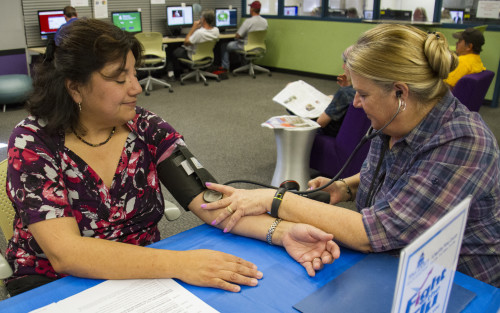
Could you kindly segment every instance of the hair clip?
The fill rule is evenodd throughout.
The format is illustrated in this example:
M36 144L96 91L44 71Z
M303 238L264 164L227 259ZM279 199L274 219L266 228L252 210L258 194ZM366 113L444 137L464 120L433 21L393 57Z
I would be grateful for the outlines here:
M432 31L427 31L428 36L429 35L432 34L436 36L437 39L441 38L440 37L440 36L438 33L437 35L435 31L431 32Z

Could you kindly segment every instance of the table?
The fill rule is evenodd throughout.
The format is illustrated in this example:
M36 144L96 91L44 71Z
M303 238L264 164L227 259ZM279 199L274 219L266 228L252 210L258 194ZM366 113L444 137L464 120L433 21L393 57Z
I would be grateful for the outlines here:
M163 42L164 44L173 43L183 43L185 39L185 34L184 36L176 37L163 37ZM224 39L234 39L236 34L237 33L221 33L219 36L219 40Z
M188 290L220 312L293 312L298 313L292 306L334 278L365 257L367 255L345 248L341 248L341 257L332 264L328 265L313 278L308 276L303 267L290 258L284 249L278 246L271 246L264 242L252 239L224 233L220 230L207 225L201 225L153 244L152 247L161 249L182 250L203 248L219 250L236 255L255 263L264 274L257 287L242 287L241 293L233 293L211 288L196 287L179 282ZM67 277L0 302L0 312L26 312L65 298L96 285L103 281L71 277ZM500 304L500 294L499 289L457 272L454 279L456 283L478 294L464 311L465 313L478 312L496 312Z
M284 180L293 180L299 183L300 190L306 190L308 187L307 183L310 179L310 156L311 150L317 130L320 126L316 124L305 127L273 128L275 137L277 154L276 161L276 165L272 180L270 185L278 187Z
M183 43L185 38L185 36L181 37L163 37L163 42L164 44L173 43ZM32 47L28 48L28 51L30 55L43 54L45 54L46 48L46 46L42 46L40 47ZM219 39L234 39L236 34L237 33L222 33L219 35Z

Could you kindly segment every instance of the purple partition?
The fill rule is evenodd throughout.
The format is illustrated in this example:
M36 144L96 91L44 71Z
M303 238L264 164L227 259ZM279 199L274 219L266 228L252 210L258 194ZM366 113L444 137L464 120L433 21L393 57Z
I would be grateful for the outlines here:
M14 50L6 50L0 51L0 75L15 74L28 74L28 70L26 56L26 49L16 49Z

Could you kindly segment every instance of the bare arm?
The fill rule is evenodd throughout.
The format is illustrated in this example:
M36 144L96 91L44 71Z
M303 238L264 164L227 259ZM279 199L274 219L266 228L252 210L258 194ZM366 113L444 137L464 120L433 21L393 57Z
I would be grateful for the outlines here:
M44 221L32 224L28 227L54 268L56 272L82 277L100 279L174 278L178 278L189 284L219 288L235 292L240 290L240 285L255 286L262 275L254 264L232 255L216 251L208 250L173 251L150 248L101 239L82 237L75 219L71 217L64 217Z
M317 122L322 128L326 127L331 120L331 118L324 112L318 117Z
M187 46L192 45L192 44L189 40L193 33L202 26L200 20L194 22L189 32L186 36L184 41L184 45Z
M272 237L272 243L275 245L281 245L286 249L289 255L302 265L310 276L315 276L315 271L322 268L324 264L329 264L339 257L340 253L340 249L336 243L332 241L334 236L309 225L293 223L286 221L281 221L276 229ZM246 216L239 220L236 225L232 228L231 232L243 236L265 241L270 226L276 219L267 214L262 214L255 216ZM212 221L222 212L228 213L227 207L217 210L206 210L202 209L203 199L198 196L189 204L189 209L205 222L213 225ZM215 226L227 232L226 226L229 221L229 219Z
M350 248L365 252L371 251L370 243L363 224L361 214L348 209L312 200L287 192L284 197L279 209L279 217L291 222L308 224L316 227L328 233L333 234L336 241ZM270 212L272 200L276 191L271 189L243 190L221 185L211 184L209 188L222 192L228 197L213 203L205 205L205 209L214 209L229 206L237 211L231 215L224 212L220 213L216 218L215 223L224 222L227 228L231 229L234 224L243 216L256 215L266 212ZM359 174L345 179L355 197L359 183ZM334 183L339 186L333 190L337 197L345 200L346 196L346 186L342 187L341 183ZM339 192L343 194L338 195Z

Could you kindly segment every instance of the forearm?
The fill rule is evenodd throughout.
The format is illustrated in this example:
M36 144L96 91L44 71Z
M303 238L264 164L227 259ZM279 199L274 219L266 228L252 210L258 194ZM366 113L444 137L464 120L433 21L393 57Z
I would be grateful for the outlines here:
M362 221L362 214L348 209L311 200L288 192L284 197L278 212L278 216L283 219L292 222L309 224L318 228L326 232L334 235L334 240L343 245L356 250L368 252L372 249Z
M256 216L246 216L240 219L231 231L231 233L259 240L266 241L267 232L275 219L267 214L263 214ZM201 209L201 204L204 203L200 194L189 205L190 210L207 224L211 225L212 221L217 217L221 210L225 210L225 208L218 210L205 210ZM275 235L273 238L273 244L282 245L280 237ZM220 229L225 229L225 225L229 222L226 220L214 226ZM280 230L285 229L282 224Z
M76 242L77 251L73 251L69 249L59 267L58 272L75 276L82 277L100 279L136 279L159 278L180 278L182 270L183 251L176 251L156 249L99 239L82 237Z
M176 274L181 273L181 267L184 257L183 252L155 249L101 239L85 237L80 235L76 221L72 218L66 217L35 223L28 227L54 268L56 272L80 277L100 279L125 279L148 278L177 278Z
M326 127L331 120L331 118L324 112L318 117L317 122L322 128Z
M349 188L352 194L352 200L355 200L356 196L360 181L360 175L359 173L357 174L352 176L344 179L345 182ZM346 194L347 192L347 186L346 188Z

